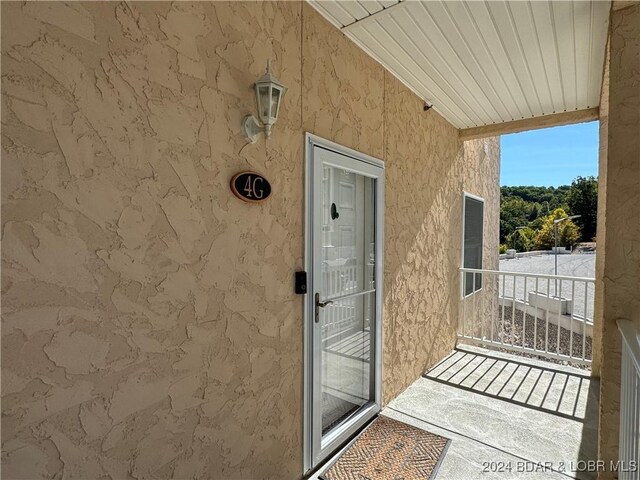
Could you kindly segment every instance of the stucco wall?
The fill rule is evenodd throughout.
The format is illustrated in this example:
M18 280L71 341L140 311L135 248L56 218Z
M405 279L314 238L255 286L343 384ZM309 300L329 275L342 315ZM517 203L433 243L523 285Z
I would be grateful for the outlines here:
M601 253L605 251L607 232L605 227L607 211L606 206L607 172L608 132L610 57L610 38L608 38L605 53L605 59L599 109L599 143L598 166L598 191L597 214L598 223L597 232L597 245ZM596 255L595 266L594 326L593 335L592 366L591 375L596 378L600 378L603 351L602 336L604 291L604 263L605 255Z
M485 198L487 202L485 233L484 263L486 268L497 267L499 212L499 142L495 138L486 140L488 155L484 151L485 140L460 143L453 127L433 111L423 112L423 103L388 73L386 77L385 153L385 168L387 212L385 220L385 305L384 396L387 402L449 352L455 344L459 312L460 282L458 268L461 264L462 214L462 192L466 190Z
M640 3L622 9L612 11L608 92L608 105L601 120L606 138L605 148L600 152L606 157L600 160L606 171L605 186L599 193L599 201L603 202L606 213L602 223L600 217L598 227L598 251L604 253L602 261L602 294L596 299L601 301L602 320L601 329L602 347L600 405L599 459L606 461L618 460L618 442L620 375L620 336L615 321L620 318L632 320L640 330L640 71L638 61L640 57ZM604 248L599 244L602 230L607 230ZM600 474L600 478L614 478L613 473Z
M303 132L308 131L385 160L386 166L384 398L388 401L454 346L456 325L463 189L496 196L489 204L485 256L497 254L497 140L479 141L462 144L455 129L433 111L423 112L422 101L303 3L2 3L2 439L3 475L7 478L84 477L145 478L297 478L302 472L302 297L293 294L292 273L303 266ZM247 146L240 132L241 117L256 110L251 84L261 75L267 59L274 59L274 71L289 88L272 139ZM228 192L229 177L243 168L264 172L274 187L271 199L260 205L243 204Z
M499 269L499 251L498 247L499 233L500 198L500 145L499 136L475 141L464 142L465 160L463 187L466 192L482 197L485 201L484 207L485 211L483 257L483 268L497 270Z
M465 167L463 186L464 191L484 200L484 213L485 217L483 237L483 269L499 270L499 252L496 241L499 236L500 196L500 162L493 160L500 157L500 143L494 138L489 138L478 141L468 141L464 143ZM482 278L482 288L458 302L458 321L459 329L464 335L485 336L491 331L491 322L495 322L499 315L498 295L499 291L499 277L494 274L484 274Z

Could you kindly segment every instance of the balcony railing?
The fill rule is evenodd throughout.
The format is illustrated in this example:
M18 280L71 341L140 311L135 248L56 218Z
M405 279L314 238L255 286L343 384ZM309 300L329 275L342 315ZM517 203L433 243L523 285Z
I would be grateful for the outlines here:
M622 358L621 381L620 416L619 451L620 468L618 479L623 480L640 480L640 331L628 320L618 320L617 324L622 337Z
M548 275L461 268L461 290L464 294L461 301L458 334L459 341L547 358L576 365L589 366L592 359L593 305L595 287L593 278Z

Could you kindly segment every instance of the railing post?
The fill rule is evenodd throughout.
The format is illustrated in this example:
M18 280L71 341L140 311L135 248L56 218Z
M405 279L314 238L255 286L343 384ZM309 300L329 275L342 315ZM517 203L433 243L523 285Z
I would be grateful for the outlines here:
M586 337L587 315L587 307L588 289L588 285L585 281L585 290L584 294L585 298L585 303L583 327L582 344L582 359L585 360L586 356ZM592 341L592 352L593 350L593 339ZM593 358L593 352L592 355Z
M547 298L545 313L545 353L548 353L549 327L549 307L550 295L549 297L550 291L550 280L551 279L547 278L547 289L546 300Z
M476 290L475 291L476 283L476 275L474 272L472 275L473 280L472 283L472 293L471 291L472 299L472 305L473 309L472 320L472 324L473 324L471 332L471 337L475 338L475 320L478 315L477 309L475 308L476 306L476 294L475 296Z
M466 332L466 283L467 277L466 273L462 272L462 296L463 316L461 329L462 337L464 337Z
M573 358L573 328L575 309L575 279L572 282L572 303L571 310L570 325L569 356ZM583 325L583 339L586 332L585 326L586 328L586 316L585 314ZM583 352L584 355L584 349Z
M562 280L560 280L560 289L558 292L558 279L556 279L556 283L555 296L557 299L558 308L557 325L556 354L560 356L560 349L561 337L560 332L561 328L560 324L560 320L562 313Z
M502 273L503 285L502 292L502 296L503 300L501 308L501 313L500 334L499 332L500 338L500 343L504 345L504 334L505 330L504 323L505 312L506 304L505 306L506 292L506 275Z
M526 319L528 307L527 306L527 276L525 276L524 279L523 302L523 314L522 337L522 347L524 351L526 347Z
M535 307L534 314L534 344L533 349L538 350L537 331L538 307L537 302ZM540 278L536 277L535 292L537 297L539 286L539 279Z
M515 274L513 276L512 303L512 307L511 330L510 334L511 340L511 346L515 346L515 321L516 299L516 288L517 278Z

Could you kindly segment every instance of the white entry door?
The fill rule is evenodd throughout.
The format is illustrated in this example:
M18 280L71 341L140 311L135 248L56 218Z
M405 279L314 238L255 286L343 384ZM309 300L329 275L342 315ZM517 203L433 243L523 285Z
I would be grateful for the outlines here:
M382 235L383 217L383 165L380 161L313 136L307 135L307 266L309 283L305 335L306 364L305 377L305 470L311 469L351 438L365 423L379 412L381 404Z

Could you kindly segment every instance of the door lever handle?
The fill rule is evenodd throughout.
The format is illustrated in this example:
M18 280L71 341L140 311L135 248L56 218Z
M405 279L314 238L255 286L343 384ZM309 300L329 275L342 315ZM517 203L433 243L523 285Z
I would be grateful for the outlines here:
M315 323L319 323L320 318L320 308L323 308L329 305L334 303L335 302L328 300L330 301L321 302L320 299L320 294L316 292L315 297Z

